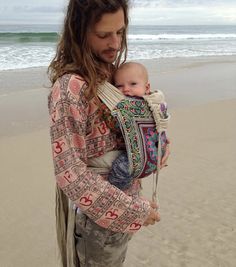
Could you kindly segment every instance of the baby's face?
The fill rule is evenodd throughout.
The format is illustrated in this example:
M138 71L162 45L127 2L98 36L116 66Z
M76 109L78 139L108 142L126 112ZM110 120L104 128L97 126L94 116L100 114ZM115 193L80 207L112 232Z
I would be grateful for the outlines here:
M150 85L148 81L146 81L145 77L142 71L138 67L134 66L130 67L127 67L123 69L119 69L116 73L114 78L115 84L115 85L124 95L131 96L136 96L140 97L150 92Z

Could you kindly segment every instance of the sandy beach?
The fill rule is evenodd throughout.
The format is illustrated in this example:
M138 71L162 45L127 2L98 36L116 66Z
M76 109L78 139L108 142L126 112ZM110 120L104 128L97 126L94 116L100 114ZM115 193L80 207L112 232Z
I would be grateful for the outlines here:
M165 92L171 114L169 133L172 143L168 167L163 169L160 174L158 188L161 216L161 220L157 225L146 228L144 227L131 239L125 267L236 267L236 207L235 203L236 171L235 163L236 155L236 74L236 57L223 57L182 58L142 61L148 68L153 89L160 89ZM0 160L1 164L0 173L2 183L0 191L0 267L58 267L54 220L54 178L48 125L47 106L48 83L45 73L45 67L14 71L0 71ZM150 198L152 179L144 179L144 196Z

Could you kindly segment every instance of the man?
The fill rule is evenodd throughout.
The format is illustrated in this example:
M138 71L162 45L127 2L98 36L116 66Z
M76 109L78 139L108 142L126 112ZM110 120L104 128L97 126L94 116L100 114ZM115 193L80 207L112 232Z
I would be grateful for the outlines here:
M160 220L159 214L156 210L157 204L139 197L140 186L139 181L135 181L129 190L125 193L112 185L106 180L107 172L96 173L88 168L86 160L102 155L107 152L118 148L123 145L122 134L109 127L113 119L109 114L109 110L100 109L102 105L98 100L96 92L98 85L111 78L114 68L119 65L122 53L126 54L126 31L128 24L128 5L126 0L70 0L64 25L64 29L58 45L56 55L49 67L50 77L53 84L52 90L49 96L49 111L51 119L51 137L55 174L58 187L59 211L57 215L61 218L58 224L58 237L63 266L79 266L75 260L71 261L70 256L73 249L73 238L70 234L70 230L74 231L76 252L80 262L80 266L92 267L121 267L124 261L128 242L132 235L144 225L153 224ZM64 199L66 195L72 204L69 208L69 221L61 219L67 216ZM62 244L61 240L67 240L67 244ZM63 226L66 237L62 235ZM74 204L75 210L71 212Z

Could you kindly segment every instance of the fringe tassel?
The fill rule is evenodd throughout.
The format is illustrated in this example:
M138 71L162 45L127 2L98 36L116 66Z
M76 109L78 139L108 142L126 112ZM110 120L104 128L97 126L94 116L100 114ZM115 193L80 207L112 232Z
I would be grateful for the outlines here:
M158 140L158 148L157 155L158 157L156 174L153 174L152 198L152 199L155 203L157 203L157 187L161 162L161 135L163 131L166 131L169 122L170 116L168 113L168 118L164 119L161 117L160 112L160 104L165 101L164 94L159 89L158 91L153 93L153 94L143 96L143 97L147 102L151 111L156 125L156 129L159 135Z
M75 219L75 215L76 211L69 202L67 197L59 187L60 186L56 185L56 206L55 210L56 218L56 226L57 240L59 251L60 262L62 267L79 267L79 259L78 261L75 245L74 237Z
M55 210L56 220L56 226L57 240L60 256L61 263L63 267L67 267L67 251L66 247L67 241L67 232L68 212L68 200L65 196L61 189L60 189L58 185L56 185L56 206Z

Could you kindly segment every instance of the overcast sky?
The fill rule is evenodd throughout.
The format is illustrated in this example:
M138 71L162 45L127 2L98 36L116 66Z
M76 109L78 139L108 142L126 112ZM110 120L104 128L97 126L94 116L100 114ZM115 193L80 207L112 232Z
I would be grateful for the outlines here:
M130 13L130 19L132 24L150 24L167 25L190 24L236 24L236 0L226 0L222 1L218 0L133 0L132 7ZM0 24L49 24L57 24L62 22L64 14L65 7L67 4L68 0L39 0L34 2L31 0L0 0Z

